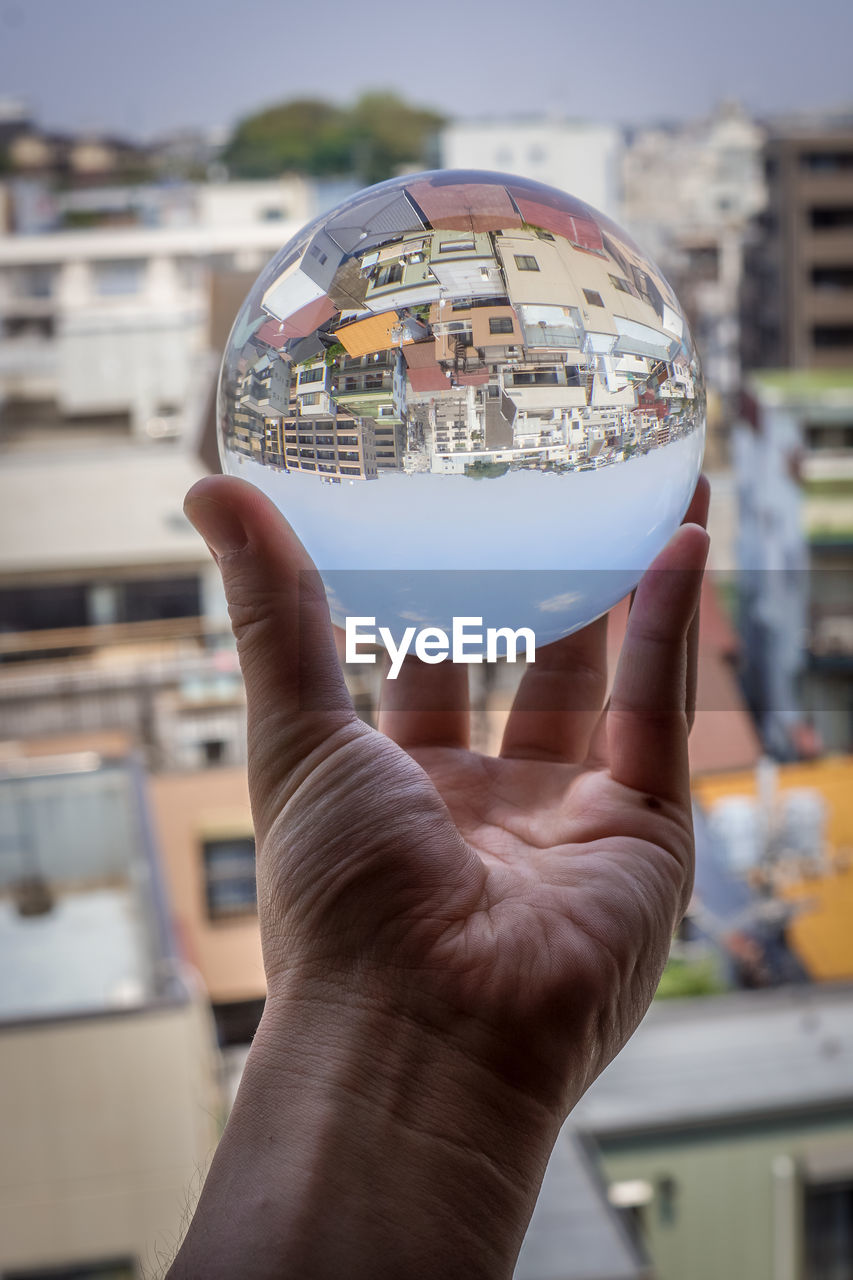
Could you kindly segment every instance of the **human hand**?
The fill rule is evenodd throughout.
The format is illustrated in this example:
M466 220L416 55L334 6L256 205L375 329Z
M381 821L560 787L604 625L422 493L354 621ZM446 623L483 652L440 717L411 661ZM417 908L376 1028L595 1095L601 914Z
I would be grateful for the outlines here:
M377 732L356 718L340 671L322 585L305 552L270 503L244 482L217 477L201 482L189 495L187 512L218 557L247 686L251 796L257 836L259 917L268 987L267 1006L255 1056L259 1066L243 1114L275 1084L275 1056L296 1047L295 1073L306 1090L322 1076L325 1105L337 1096L372 1118L401 1155L388 1195L413 1211L405 1183L412 1118L417 1113L419 1166L442 1171L447 1189L420 1188L417 1203L446 1229L462 1196L491 1198L502 1219L486 1275L502 1274L520 1241L550 1147L564 1116L637 1026L653 994L692 884L693 845L686 743L695 679L695 616L706 549L707 482L700 481L687 520L638 586L608 707L600 712L606 686L605 619L541 651L522 680L497 759L467 749L467 669L407 660L396 683L387 683ZM350 1156L364 1176L372 1157L363 1145ZM281 1249L292 1237L292 1223L280 1230ZM353 1209L347 1238L352 1246L358 1211ZM432 1256L432 1274L452 1274Z

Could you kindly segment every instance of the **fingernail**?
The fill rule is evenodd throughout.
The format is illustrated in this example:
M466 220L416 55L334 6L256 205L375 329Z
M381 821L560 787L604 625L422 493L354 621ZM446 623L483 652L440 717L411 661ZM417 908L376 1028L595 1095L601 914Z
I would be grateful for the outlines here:
M239 551L247 545L248 539L244 526L231 510L222 504L207 498L195 498L185 504L184 510L187 517L216 556L221 556Z

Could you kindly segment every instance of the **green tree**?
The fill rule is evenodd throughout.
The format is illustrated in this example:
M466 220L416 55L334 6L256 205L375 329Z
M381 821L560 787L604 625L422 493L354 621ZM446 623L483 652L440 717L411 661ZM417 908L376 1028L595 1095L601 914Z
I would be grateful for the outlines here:
M285 172L299 172L314 176L353 174L364 183L378 182L393 176L402 166L434 164L433 141L444 119L434 111L410 106L392 92L372 92L363 95L352 108L343 108L318 100L302 99L275 106L240 121L223 151L223 160L234 177L252 178L273 177Z
M233 176L245 178L273 177L285 172L299 172L317 176L346 172L349 168L349 140L346 127L348 117L346 111L319 100L300 99L265 110L240 121L225 148L222 159Z
M349 124L352 141L352 169L363 183L375 183L394 176L401 168L411 165L435 167L435 138L445 118L430 109L412 107L393 92L375 91L361 95L350 114Z

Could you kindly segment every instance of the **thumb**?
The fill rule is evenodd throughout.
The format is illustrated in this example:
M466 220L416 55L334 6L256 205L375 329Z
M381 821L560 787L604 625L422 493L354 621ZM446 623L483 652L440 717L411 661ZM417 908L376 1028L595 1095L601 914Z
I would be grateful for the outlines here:
M191 489L185 501L185 514L207 543L220 569L246 689L248 713L249 776L259 840L263 836L292 788L294 771L307 757L327 746L331 751L340 732L361 731L338 662L323 582L306 551L272 502L251 484L233 477L216 476L203 479Z

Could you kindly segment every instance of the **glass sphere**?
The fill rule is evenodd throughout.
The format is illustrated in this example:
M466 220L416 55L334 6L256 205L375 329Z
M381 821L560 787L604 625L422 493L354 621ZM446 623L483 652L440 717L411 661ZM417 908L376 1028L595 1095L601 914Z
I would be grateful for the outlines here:
M407 626L450 628L454 616L482 618L484 628L530 628L541 645L587 624L630 591L682 519L699 474L704 444L705 394L697 356L682 309L662 274L615 223L576 198L533 181L491 172L435 171L397 179L360 192L305 228L264 268L237 317L224 358L219 385L218 417L223 470L253 482L278 504L316 563L325 583L334 621L369 616L399 635Z

